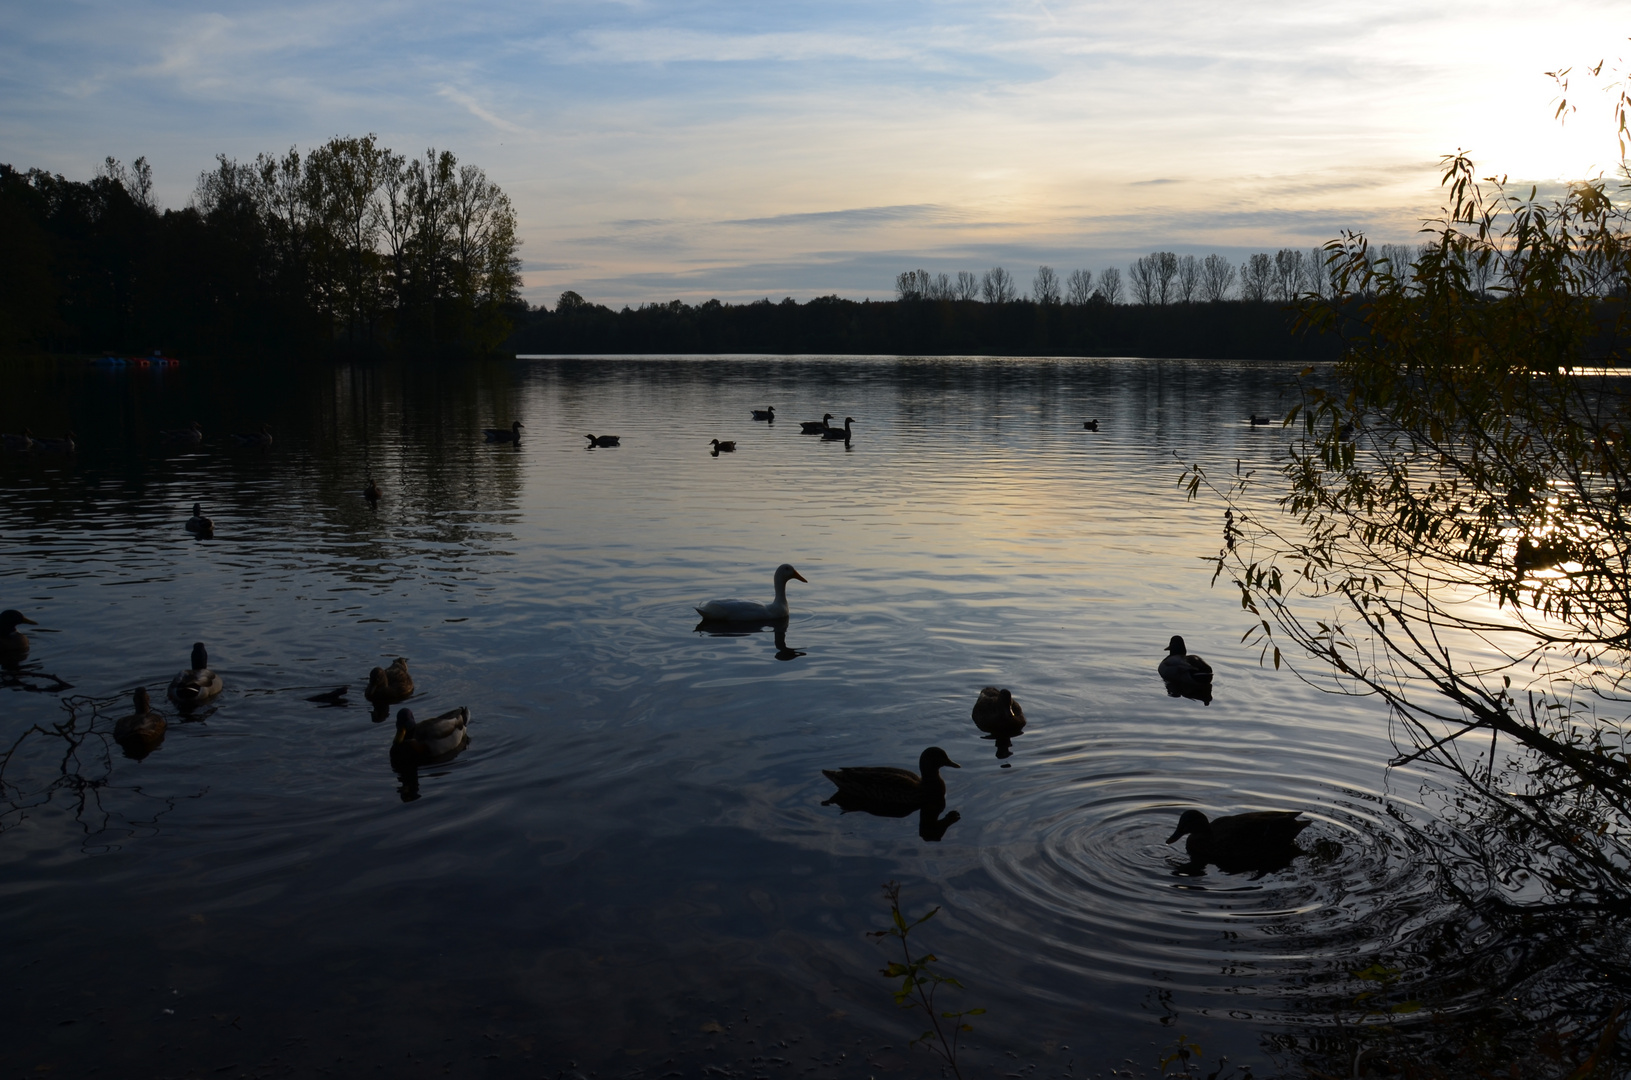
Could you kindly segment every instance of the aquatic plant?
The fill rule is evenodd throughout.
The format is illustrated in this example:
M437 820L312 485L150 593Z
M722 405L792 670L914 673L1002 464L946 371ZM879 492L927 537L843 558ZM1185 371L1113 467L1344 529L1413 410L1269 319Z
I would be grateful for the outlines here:
M902 960L890 962L880 973L887 978L902 980L894 993L896 1004L905 1010L922 1009L932 1026L911 1041L911 1045L922 1044L961 1080L957 1057L961 1035L974 1029L966 1018L986 1013L982 1006L953 1011L938 1009L935 1001L940 990L946 987L965 989L959 980L937 968L938 959L932 952L913 957L909 935L936 915L941 908L936 907L914 920L902 913L900 902L901 885L893 880L882 887L889 902L892 925L888 929L869 933L868 937L896 939L900 943Z

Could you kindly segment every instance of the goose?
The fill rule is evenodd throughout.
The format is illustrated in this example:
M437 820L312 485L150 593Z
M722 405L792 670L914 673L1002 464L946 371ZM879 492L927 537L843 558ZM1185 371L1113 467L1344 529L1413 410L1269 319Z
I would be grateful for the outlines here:
M74 433L70 430L63 439L38 439L34 440L35 447L42 451L50 453L74 453L76 448Z
M774 422L774 406L769 406L763 410L751 410L752 419L756 421L765 421Z
M412 696L415 689L412 677L408 672L406 658L398 657L387 668L375 667L370 670L364 697L369 701L379 705L395 704Z
M895 767L849 767L822 771L839 789L823 804L844 801L885 806L910 807L944 804L947 789L939 771L942 767L961 768L940 747L931 746L923 751L919 760L919 773Z
M824 440L849 442L851 437L851 426L854 422L852 417L846 417L844 427L840 428L830 426L821 433Z
M769 604L733 599L720 599L709 601L695 608L704 621L757 622L761 623L785 620L789 617L789 606L786 596L786 585L789 580L794 579L809 583L792 565L783 563L774 572L775 599Z
M1099 420L1096 418L1090 421L1084 421L1083 428L1090 431L1099 431Z
M23 452L31 449L34 445L31 429L25 428L21 435L13 434L0 434L0 443L8 450Z
M268 424L262 423L258 432L242 433L236 433L231 436L236 443L241 446L253 446L270 447L273 442L271 430Z
M520 421L513 421L510 429L483 429L484 441L492 443L520 443L520 433L524 426Z
M403 707L397 714L396 731L391 750L392 762L399 765L420 765L441 763L454 757L468 745L467 725L470 715L469 708L461 706L435 717L416 722L411 709Z
M28 637L16 629L20 624L38 625L36 621L24 615L16 609L8 609L0 612L0 656L11 657L19 657L29 652L30 644Z
M620 445L620 436L610 435L604 435L598 436L591 434L587 434L586 437L589 441L589 447L616 447Z
M1199 864L1214 863L1226 868L1230 866L1262 866L1275 861L1292 845L1298 834L1311 823L1300 819L1301 811L1259 811L1224 817L1209 821L1203 812L1191 809L1181 813L1177 828L1166 842L1170 844L1187 835L1186 848L1193 862Z
M1158 671L1171 696L1194 697L1209 705L1214 670L1198 655L1187 654L1187 650L1183 637L1175 635L1169 640L1168 655L1161 660Z
M830 413L825 413L820 421L809 421L801 422L801 434L810 435L819 435L825 432L829 427L829 422L834 416Z
M222 679L209 668L206 648L202 642L196 642L191 649L190 669L179 672L171 679L166 696L179 708L189 709L208 701L218 695L223 689Z
M1251 426L1266 426L1270 425L1272 421L1270 417L1265 416L1260 417L1254 413L1249 416L1249 422Z
M370 475L367 479L365 487L362 492L364 498L371 503L377 503L381 497L381 492L376 482Z
M723 441L716 439L712 439L713 454L734 452L737 445L735 441Z
M973 707L972 717L978 729L987 734L1013 736L1022 731L1026 723L1026 718L1018 703L1014 701L1009 690L989 686L982 689Z
M194 420L188 428L165 430L160 430L159 435L161 441L168 443L197 445L201 443L203 438L202 430L198 422Z
M162 741L167 725L163 716L152 710L148 691L143 687L137 687L132 694L133 713L117 720L114 729L114 737L129 757L139 760L155 749Z
M186 531L200 538L209 538L214 536L213 520L202 514L201 503L194 502L192 516L186 521L185 526Z

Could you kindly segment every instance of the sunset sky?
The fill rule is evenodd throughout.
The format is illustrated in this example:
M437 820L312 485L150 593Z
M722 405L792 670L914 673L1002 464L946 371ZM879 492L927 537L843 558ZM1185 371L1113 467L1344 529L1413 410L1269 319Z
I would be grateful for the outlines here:
M425 3L417 1L242 5L56 0L0 7L0 161L87 179L104 156L151 161L163 205L180 208L216 153L242 157L369 131L409 155L434 144L481 166L513 197L521 218L527 299L547 303L568 287L597 302L891 295L896 271L1008 268L1025 284L1038 264L1098 270L1155 249L1230 254L1320 243L1346 227L1401 242L1439 205L1437 157L1464 146L1485 169L1529 182L1612 172L1618 154L1606 121L1608 98L1594 83L1566 127L1551 118L1558 91L1544 71L1631 55L1628 9L1607 3L1279 2L784 2Z

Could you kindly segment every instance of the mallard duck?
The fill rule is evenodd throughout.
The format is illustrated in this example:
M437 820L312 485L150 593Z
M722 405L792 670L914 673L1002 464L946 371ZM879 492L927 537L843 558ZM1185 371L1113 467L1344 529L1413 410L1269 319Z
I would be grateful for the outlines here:
M202 642L196 642L192 648L190 669L177 673L170 682L166 696L180 709L189 709L208 701L219 694L224 687L221 678L209 668L207 652Z
M756 421L767 421L774 422L774 406L768 406L763 410L751 410L752 419Z
M373 477L369 476L362 492L364 498L371 503L377 503L381 497L381 491Z
M34 444L37 449L50 453L73 453L76 448L74 433L70 430L63 439L34 439Z
M790 610L786 595L787 581L794 579L809 583L791 564L782 564L774 572L775 599L769 604L733 599L712 600L694 608L704 620L744 622L773 622L788 619Z
M148 691L141 686L132 691L133 713L117 720L114 729L114 737L130 758L139 759L146 756L161 743L167 727L164 717L152 710Z
M364 698L375 704L392 704L406 699L414 694L414 682L408 671L406 658L398 657L387 668L375 667L370 670Z
M186 521L185 526L186 531L199 537L206 538L213 536L214 528L213 521L202 514L201 503L194 503L192 511L192 516Z
M29 638L16 629L20 624L38 625L35 621L15 609L0 610L0 656L16 657L28 653L30 646Z
M1011 736L1019 733L1025 727L1026 719L1018 703L1014 701L1009 690L989 686L982 689L973 707L972 717L979 730L988 734Z
M834 416L830 413L824 413L822 420L801 422L801 434L810 435L819 435L825 432L829 427L829 422Z
M23 452L32 449L34 445L31 430L26 428L21 435L13 434L0 434L0 443L8 450Z
M840 428L830 426L821 433L824 440L849 442L851 437L851 426L854 422L852 417L846 417L844 426Z
M1185 642L1181 636L1174 635L1169 641L1168 654L1158 665L1158 672L1165 684L1170 695L1190 697L1209 704L1214 670L1198 655L1187 654Z
M734 452L737 445L735 441L723 441L716 439L712 440L714 454Z
M198 422L194 421L186 428L180 429L162 430L158 433L162 442L180 444L201 444L203 437L202 430Z
M620 436L610 435L604 435L598 436L591 434L587 434L586 437L589 441L590 447L615 447L620 445Z
M435 764L448 760L463 750L468 743L467 725L470 717L469 709L462 706L435 717L416 722L411 709L403 708L397 713L396 730L391 752L393 762L404 765L420 765Z
M1099 420L1096 418L1089 421L1084 421L1083 428L1090 431L1099 431Z
M349 705L347 698L349 686L341 686L329 691L308 697L304 700L329 707L344 707Z
M262 423L258 432L242 433L236 433L231 436L238 445L245 446L251 446L270 447L273 442L272 432L268 424Z
M1182 812L1177 828L1166 842L1170 844L1187 835L1186 848L1194 863L1249 867L1277 861L1275 857L1283 853L1310 822L1300 818L1301 811L1259 811L1224 817L1209 821L1204 813L1194 809Z
M524 426L520 421L513 421L510 429L483 429L484 438L486 442L497 443L520 443L520 433Z
M941 748L931 746L923 751L919 760L920 773L893 767L849 767L822 771L839 789L826 803L843 800L889 806L910 807L944 803L946 792L945 782L938 771L943 767L960 768Z
M1249 416L1249 422L1251 426L1267 426L1272 423L1272 419L1266 416L1260 417L1254 413Z

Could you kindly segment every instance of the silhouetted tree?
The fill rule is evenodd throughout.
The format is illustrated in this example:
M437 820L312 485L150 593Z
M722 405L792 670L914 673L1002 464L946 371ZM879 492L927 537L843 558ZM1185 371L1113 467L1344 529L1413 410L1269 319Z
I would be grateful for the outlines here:
M1201 270L1200 261L1193 255L1185 255L1177 258L1176 275L1174 290L1175 299L1186 304L1195 302L1199 297Z
M985 273L981 285L982 297L986 303L1001 304L1012 302L1017 296L1011 275L1003 268L998 266L992 268Z
M1235 269L1226 257L1214 253L1208 255L1202 264L1200 290L1201 299L1208 302L1217 302L1226 299L1233 288L1236 275Z
M1046 305L1058 305L1061 300L1059 283L1056 274L1050 267L1044 265L1039 267L1033 281L1032 298L1036 303Z
M1243 300L1259 302L1267 301L1275 288L1275 269L1273 257L1266 253L1253 253L1240 267L1240 292Z
M1115 267L1110 267L1103 271L1100 277L1099 293L1107 303L1114 305L1122 302L1124 294L1121 271Z
M979 282L977 276L969 271L959 271L953 288L955 299L963 301L975 301L979 295Z
M1301 249L1280 249L1275 256L1274 268L1275 272L1275 285L1274 292L1278 299L1288 303L1297 297L1302 290L1305 275L1304 268L1304 257Z
M1067 302L1073 305L1085 305L1091 302L1094 296L1093 275L1091 271L1078 269L1071 271L1066 280L1065 298Z

